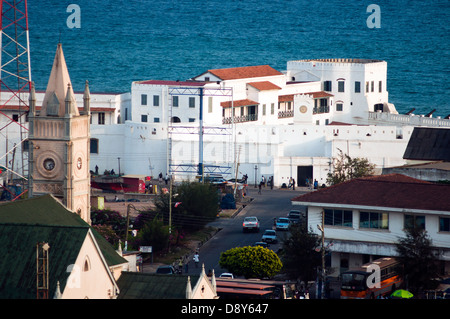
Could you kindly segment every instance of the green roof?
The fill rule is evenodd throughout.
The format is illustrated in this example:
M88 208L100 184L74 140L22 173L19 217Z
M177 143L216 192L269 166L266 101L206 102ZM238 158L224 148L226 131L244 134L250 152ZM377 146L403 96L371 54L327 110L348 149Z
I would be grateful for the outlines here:
M20 223L32 225L45 225L68 226L84 226L89 225L77 215L73 213L66 208L54 197L50 194L23 200L1 203L0 206L0 223Z
M189 276L190 278L191 286L195 285L199 279L199 275L171 275L148 273L127 272L123 272L117 282L120 291L118 299L186 299L186 289Z
M18 224L0 224L0 253L2 257L0 260L0 298L5 299L9 298L32 299L36 299L36 261L36 247L38 242L46 242L50 244L49 255L49 298L53 298L56 288L57 283L59 280L62 290L65 285L69 274L66 270L68 266L74 264L88 231L88 227L74 227L66 226L62 227Z
M89 230L91 230L103 255L108 266L119 265L128 262L119 255L110 244L87 223L78 216L67 209L55 198L51 194L38 197L0 204L0 257L0 298L36 298L36 246L38 242L48 242L50 246L49 255L49 297L53 297L57 281L60 281L62 291L69 274L66 270L67 266L74 264L82 244Z

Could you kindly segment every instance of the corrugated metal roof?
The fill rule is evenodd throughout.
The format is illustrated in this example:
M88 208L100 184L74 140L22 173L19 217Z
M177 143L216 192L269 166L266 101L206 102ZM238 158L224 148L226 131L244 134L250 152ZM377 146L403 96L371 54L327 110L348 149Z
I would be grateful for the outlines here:
M361 178L358 178L302 195L292 199L293 202L316 203L320 203L346 205L371 206L387 208L410 209L416 209L434 211L450 211L450 185L442 184L436 184L419 180L400 174L385 175Z
M450 161L450 129L444 128L415 127L409 141L403 157L404 159L415 160L428 160L435 161L439 160L446 161Z
M55 198L50 194L37 197L0 204L0 257L0 298L36 298L36 243L41 242L48 242L50 246L51 272L52 280L49 293L53 294L58 280L63 288L67 277L66 269L68 265L75 263L75 259L87 234L91 230L108 266L115 266L128 262L120 256L110 244L88 224L77 215L67 209Z
M188 280L188 275L168 275L147 273L123 272L117 282L120 292L118 299L186 299L186 288ZM191 283L193 286L198 280L200 275L190 275Z
M57 282L60 282L61 287L65 287L68 276L70 273L66 271L68 266L75 263L77 257L81 247L88 232L88 227L76 226L70 227L66 226L62 227L19 224L0 224L0 256L0 296L1 299L17 298L24 299L36 299L36 281L37 277L36 268L36 245L40 242L46 242L50 244L49 255L49 298L52 298L56 290Z

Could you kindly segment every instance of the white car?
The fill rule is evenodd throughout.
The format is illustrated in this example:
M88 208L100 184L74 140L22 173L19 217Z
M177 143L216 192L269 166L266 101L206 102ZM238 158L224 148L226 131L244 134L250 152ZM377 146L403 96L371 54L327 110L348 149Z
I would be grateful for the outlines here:
M253 217L245 217L243 223L243 232L246 232L247 230L251 230L259 232L260 223L257 217L251 216Z
M232 273L222 273L220 276L220 278L229 278L234 279L234 277Z
M267 229L264 233L261 239L261 241L268 243L272 243L274 244L278 242L275 230Z

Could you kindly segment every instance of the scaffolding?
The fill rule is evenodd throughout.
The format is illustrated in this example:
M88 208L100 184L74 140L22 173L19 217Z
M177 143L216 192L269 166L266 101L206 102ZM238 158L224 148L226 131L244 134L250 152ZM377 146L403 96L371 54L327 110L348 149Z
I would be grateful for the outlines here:
M0 29L0 52L1 56L0 79L0 136L5 140L5 149L0 150L0 162L5 164L1 166L6 172L6 180L5 185L0 184L0 189L4 189L13 201L27 191L25 189L28 172L28 158L27 141L28 129L26 124L29 107L28 97L30 92L31 82L28 18L27 7L27 0L12 0L8 1L2 0L0 4ZM18 178L22 183L22 188L10 187L7 182Z
M227 135L234 136L229 127L203 127L203 98L207 96L223 96L233 98L233 92L232 88L219 87L215 88L199 87L169 87L168 92L169 97L168 100L169 103L168 108L169 112L168 121L167 153L168 163L168 169L169 175L176 173L195 173L203 181L204 173L213 174L231 174L231 166L225 166L205 164L203 156L203 137L205 134L214 135ZM186 95L199 97L199 126L183 126L173 125L173 118L172 114L173 102L173 96ZM199 155L197 164L192 163L186 164L182 163L174 164L172 158L173 134L198 134ZM234 123L232 123L232 130L234 130Z

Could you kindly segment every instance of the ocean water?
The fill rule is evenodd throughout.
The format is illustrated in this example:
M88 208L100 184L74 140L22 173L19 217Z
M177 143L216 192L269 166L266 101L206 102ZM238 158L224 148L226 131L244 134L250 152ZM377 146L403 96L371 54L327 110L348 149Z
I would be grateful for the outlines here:
M153 79L184 80L200 74L208 69L267 64L284 71L288 60L316 58L360 58L381 59L388 62L388 88L390 99L400 113L416 108L415 114L425 114L437 108L433 116L450 115L449 91L450 57L450 4L449 0L348 1L330 0L326 1L300 0L249 0L245 1L219 0L74 0L68 1L30 0L28 6L32 78L39 90L45 90L58 41L62 43L74 90L83 90L85 79L89 80L92 92L129 92L132 81ZM367 20L371 13L365 12L371 3L380 7L380 28L368 28ZM71 3L80 7L80 28L68 28L67 20L74 11L66 12Z

